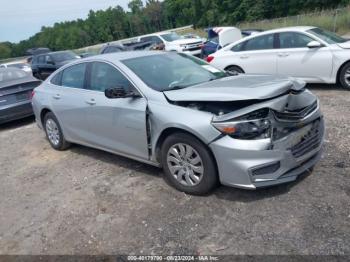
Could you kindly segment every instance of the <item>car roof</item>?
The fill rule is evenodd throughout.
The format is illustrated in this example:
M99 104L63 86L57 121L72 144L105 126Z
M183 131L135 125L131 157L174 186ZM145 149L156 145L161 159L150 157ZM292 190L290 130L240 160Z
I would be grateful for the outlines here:
M286 27L259 32L243 38L226 46L225 45L225 49L230 48L235 45L257 37L274 33L287 32L304 32L317 27L309 26L296 26L294 27Z
M127 59L142 57L154 55L164 54L167 52L157 51L127 51L123 52L119 52L98 55L91 57L85 58L80 60L80 62L85 61L92 61L101 59L107 61L111 62L124 60Z
M316 28L312 26L295 26L293 27L286 27L265 31L262 33L273 33L293 31L304 32L311 29Z
M42 56L46 55L59 54L61 53L72 52L71 50L65 50L61 51L57 51L53 52L43 53L35 55L33 56L39 56L44 55Z

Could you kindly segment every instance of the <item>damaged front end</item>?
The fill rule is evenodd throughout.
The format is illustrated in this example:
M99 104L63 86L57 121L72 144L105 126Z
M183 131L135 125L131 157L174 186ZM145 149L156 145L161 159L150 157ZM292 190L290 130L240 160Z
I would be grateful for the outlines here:
M324 132L324 120L319 108L319 103L316 97L308 90L304 88L294 89L290 89L274 97L263 99L255 99L239 101L196 102L190 101L176 103L190 108L213 113L213 118L211 124L223 134L209 144L209 145L217 161L221 183L227 185L252 189L293 181L302 173L313 167L321 157Z

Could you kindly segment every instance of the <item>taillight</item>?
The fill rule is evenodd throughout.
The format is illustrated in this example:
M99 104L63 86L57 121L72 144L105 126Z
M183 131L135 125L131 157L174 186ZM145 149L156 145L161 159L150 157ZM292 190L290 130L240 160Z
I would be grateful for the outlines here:
M215 58L212 56L208 56L206 60L207 60L208 64L209 63Z
M33 89L30 96L31 101L32 100L35 94L35 91Z

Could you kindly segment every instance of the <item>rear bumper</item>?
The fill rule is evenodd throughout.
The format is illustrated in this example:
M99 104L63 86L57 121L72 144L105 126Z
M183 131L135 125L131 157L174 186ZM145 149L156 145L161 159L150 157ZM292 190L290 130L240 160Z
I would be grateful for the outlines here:
M3 123L23 118L33 115L33 111L31 103L31 101L25 101L17 103L0 107L0 123Z
M272 143L270 139L250 141L236 140L226 136L214 142L209 145L216 159L218 167L220 182L224 185L248 189L253 189L276 185L296 180L298 176L313 167L320 159L322 154L324 131L324 122L322 118L320 126L320 141L319 145L301 156L295 157L290 149L285 148L269 149Z

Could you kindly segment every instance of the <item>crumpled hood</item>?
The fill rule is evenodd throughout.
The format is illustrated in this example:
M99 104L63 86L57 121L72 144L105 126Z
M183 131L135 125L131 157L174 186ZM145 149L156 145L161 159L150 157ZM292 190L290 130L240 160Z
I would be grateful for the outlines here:
M346 49L350 49L350 41L349 41L342 43L338 43L338 47L339 46L342 48Z
M179 90L165 91L164 93L167 98L172 101L232 101L255 100L263 100L278 96L292 90L296 91L300 90L305 86L305 82L291 78L261 75L240 75L238 76L228 77L200 84Z

